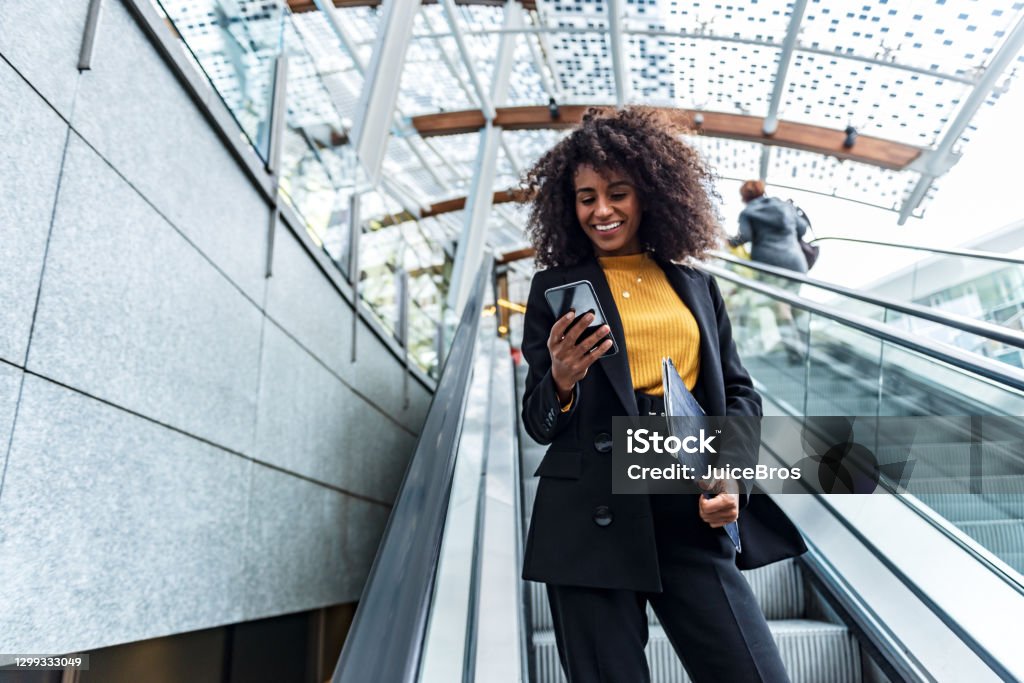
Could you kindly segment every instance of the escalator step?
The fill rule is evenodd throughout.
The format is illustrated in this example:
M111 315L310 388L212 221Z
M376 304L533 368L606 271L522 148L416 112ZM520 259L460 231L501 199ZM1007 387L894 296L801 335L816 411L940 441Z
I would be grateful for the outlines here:
M969 522L961 522L957 526L983 546L1001 558L1024 553L1024 519L1004 519L1000 520Z
M741 572L750 584L761 608L767 619L773 620L794 619L803 616L805 609L803 580L801 571L796 561L791 559L770 564L760 568Z
M909 489L910 493L945 493L960 490L969 495L970 489L970 480L966 478L957 478L946 476L938 478L920 478L916 476L912 476ZM983 494L992 496L994 500L1002 496L1015 496L1024 495L1024 475L983 475L981 483Z
M943 444L928 444L920 447L890 446L878 446L877 453L879 462L895 462L912 458L914 462L913 479L930 476L941 477L945 476L962 477L969 476L971 471L970 443L945 443ZM981 471L984 476L1013 475L1024 475L1024 459L1013 450L1015 444L1001 443L988 443L981 447Z
M861 667L859 649L855 639L845 626L824 622L799 619L769 621L769 626L778 646L792 683L858 683L861 679ZM647 654L653 683L685 683L690 681L660 626L651 626ZM565 679L560 668L553 630L534 633L536 683L564 683Z
M771 564L754 570L741 572L750 584L760 607L768 620L798 619L805 614L805 600L803 579L801 571L795 560L790 559ZM530 582L529 587L534 630L538 632L553 629L546 589L543 584ZM648 622L654 625L659 623L656 616L648 605Z
M916 497L944 518L956 523L982 521L1011 518L1024 518L1024 494L996 494L990 495L962 493L931 493L917 492Z

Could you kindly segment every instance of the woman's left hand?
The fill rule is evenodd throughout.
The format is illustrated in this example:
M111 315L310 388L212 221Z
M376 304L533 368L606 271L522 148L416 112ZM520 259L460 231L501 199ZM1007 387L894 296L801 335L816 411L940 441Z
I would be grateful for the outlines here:
M702 520L709 524L713 528L719 528L738 519L739 511L739 497L737 493L721 492L711 498L699 496L699 514Z

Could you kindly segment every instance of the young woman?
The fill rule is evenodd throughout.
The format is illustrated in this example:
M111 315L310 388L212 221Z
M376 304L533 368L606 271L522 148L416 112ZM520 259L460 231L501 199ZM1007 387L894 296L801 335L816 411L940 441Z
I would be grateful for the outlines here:
M673 263L699 257L717 242L718 230L708 170L699 157L653 109L627 108L619 111L589 109L580 126L541 158L526 176L524 190L531 203L529 229L540 271L534 276L525 317L522 353L530 365L522 411L527 430L540 443L551 445L536 473L540 478L525 555L524 578L546 583L561 661L570 682L633 682L650 680L644 652L648 634L645 607L649 601L693 681L787 681L787 676L762 613L736 564L752 568L805 550L793 525L766 496L722 492L710 500L696 495L612 495L611 436L612 416L657 413L662 409L660 359L670 355L684 381L708 415L761 415L761 401L737 355L726 310L715 281L697 269ZM609 323L578 343L591 318L588 314L571 326L573 312L557 320L543 297L548 288L582 279L592 282ZM744 550L738 557L722 526L741 517ZM603 357L612 342L596 343L610 333L619 345L619 354Z

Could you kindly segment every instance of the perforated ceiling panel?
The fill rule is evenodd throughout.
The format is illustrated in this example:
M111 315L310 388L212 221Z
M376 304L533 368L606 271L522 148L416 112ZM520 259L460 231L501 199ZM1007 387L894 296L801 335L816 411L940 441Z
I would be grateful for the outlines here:
M954 0L862 0L842 2L811 0L802 25L801 46L846 55L853 55L883 62L915 67L943 74L973 77L984 67L1019 16L1023 4L1000 2L958 2Z
M798 52L789 71L785 90L780 107L780 119L840 129L853 124L861 133L926 148L935 142L970 91L970 87L959 82L839 57Z
M542 40L550 54L551 66L554 71L558 89L563 95L562 101L575 103L598 102L614 102L615 92L609 41L607 37L607 21L603 2L599 0L585 0L577 3L545 2L537 6L545 26L555 27L569 31L543 34Z
M359 95L362 89L364 80L351 55L343 49L327 22L319 12L296 15L292 17L291 23L294 28L294 34L289 34L301 40L301 49L293 45L293 53L298 54L301 60L312 59L313 73L317 73L333 107L341 117L341 125L346 129L351 127ZM309 65L304 65L308 76ZM312 88L316 84L308 84Z
M307 48L303 35L295 29L294 24L290 21L285 24L284 35L284 44L289 57L287 87L288 121L291 126L297 128L311 127L326 124L338 130L343 128L340 114L337 110L329 93L320 77L320 70L316 61Z
M480 107L476 100L462 83L466 79L463 63L459 60L454 38L414 38L408 47L399 96L399 107L405 116L411 116L445 110L455 110ZM454 56L448 61L443 55L442 51Z
M451 179L450 184L455 192L466 192L472 180L477 151L480 137L478 133L437 137L426 140L437 162L444 166Z
M439 200L449 198L450 193L443 181L443 176L436 174L432 166L421 164L417 155L411 150L407 140L391 137L388 143L388 151L385 161L385 171L389 176L398 180L415 193L414 200L422 205L428 205Z
M663 30L678 33L712 35L733 39L765 41L777 40L784 36L788 25L791 8L790 3L753 0L729 2L698 0L693 1L673 0L659 2L655 0L635 1L624 2L625 14L630 20L629 27L635 29Z
M798 188L860 202L888 209L897 209L918 179L918 174L907 171L889 171L850 161L840 162L834 158L794 149L772 149L766 181L771 185Z
M506 106L532 105L547 102L550 95L545 88L541 74L541 70L534 58L534 52L541 55L541 49L538 45L538 38L534 35L523 35L518 37L512 68L506 100ZM534 42L534 51L531 51L528 41Z
M983 124L987 107L967 109L969 123L951 128L963 109L978 102L973 89L1000 52L1015 58L1008 69L977 95L991 105L1008 86L1022 59L1005 46L1018 49L1024 2L1015 0L809 0L805 3L758 0L618 0L623 37L621 54L615 56L609 34L608 2L601 0L536 0L537 11L524 12L524 31L517 36L506 105L545 105L553 95L560 104L615 103L614 59L621 59L630 79L627 101L763 117L771 111L773 89L781 65L788 64L777 105L779 120L840 130L851 124L861 134L933 151L945 139L954 140L953 153L963 153L975 127ZM172 20L250 136L259 128L259 106L267 101L281 4L274 0L160 0ZM504 24L504 6L458 6L454 17L463 35L469 63L457 48L443 4L420 6L400 83L399 117L480 107L472 75L489 90ZM363 83L355 64L318 11L294 16L287 43L293 58L289 71L290 120L309 129L327 124L350 129ZM803 152L773 148L769 180L898 209L919 177L915 171L894 172ZM389 170L402 175L403 180L430 199L469 190L478 139L477 134L415 142L421 154L399 158L389 153ZM756 175L760 157L759 144L703 141L699 143L723 175ZM356 6L335 12L364 64L369 64L383 9ZM516 165L527 167L565 133L550 131L504 133ZM519 173L501 152L496 183L504 186ZM788 34L793 40L793 51L783 49Z
M503 132L504 139L514 151L516 157L524 171L529 168L547 151L568 133L563 131L551 130L519 130L517 131L507 131Z
M683 39L660 36L634 35L629 37L626 45L631 77L631 101L661 106L670 106L762 116L767 113L774 75L778 64L779 50L764 46L697 39Z
M746 179L758 177L762 145L755 143L719 138L699 136L684 136L685 141L695 147L712 168L716 175L726 178L737 179Z

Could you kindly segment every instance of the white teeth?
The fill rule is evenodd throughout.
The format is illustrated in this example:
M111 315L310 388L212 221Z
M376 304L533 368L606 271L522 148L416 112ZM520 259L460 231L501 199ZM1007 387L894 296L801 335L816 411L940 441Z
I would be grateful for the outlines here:
M599 231L609 231L619 227L622 223L621 221L610 224L604 225L595 225L594 228Z

